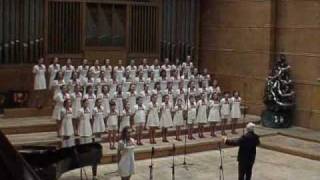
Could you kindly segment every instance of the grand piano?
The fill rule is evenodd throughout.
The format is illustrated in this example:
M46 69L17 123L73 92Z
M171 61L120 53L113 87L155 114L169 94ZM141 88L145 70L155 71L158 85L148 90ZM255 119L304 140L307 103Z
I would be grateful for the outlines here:
M22 147L17 151L3 133L0 130L0 180L57 180L64 173L71 170L91 165L93 177L95 177L97 173L97 167L102 157L102 147L99 142L100 141L93 138L83 139L75 139L65 140L58 144L42 146L28 146ZM79 174L82 178L82 169Z

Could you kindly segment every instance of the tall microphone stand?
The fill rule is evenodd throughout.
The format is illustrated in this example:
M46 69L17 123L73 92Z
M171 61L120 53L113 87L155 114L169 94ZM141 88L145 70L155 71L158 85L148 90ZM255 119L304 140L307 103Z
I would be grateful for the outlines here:
M194 164L189 163L188 164L186 160L187 150L187 141L188 125L188 121L187 123L188 116L189 104L188 106L189 100L189 93L187 88L187 100L185 101L187 105L187 119L185 121L185 126L184 141L184 152L183 163L178 165L176 166L178 166L182 165L186 170L190 170L188 168L188 166L192 166Z
M244 135L245 131L245 122L246 118L245 120L247 111L245 104L244 102L243 120L243 124L244 124L242 128L243 133L242 131L243 135ZM247 98L246 97L247 83L244 83L244 94L243 99Z
M221 147L221 143L218 143L218 146L220 154L220 158L219 173L219 180L224 180L224 176L223 161L223 153Z
M149 180L153 180L153 161L154 151L154 147L152 147L151 155L151 159L149 167L150 172L149 170Z
M176 151L175 144L173 144L173 154L172 165L171 169L172 167L172 180L175 180L175 157Z

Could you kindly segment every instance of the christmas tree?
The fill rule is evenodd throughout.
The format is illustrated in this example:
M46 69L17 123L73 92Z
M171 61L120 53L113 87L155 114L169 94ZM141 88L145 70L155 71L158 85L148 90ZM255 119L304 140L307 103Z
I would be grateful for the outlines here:
M264 101L266 108L262 115L262 124L267 127L278 128L286 128L292 125L292 116L295 104L295 94L294 89L293 82L290 77L290 67L287 62L285 54L280 54L279 58L275 62L270 74L267 79Z

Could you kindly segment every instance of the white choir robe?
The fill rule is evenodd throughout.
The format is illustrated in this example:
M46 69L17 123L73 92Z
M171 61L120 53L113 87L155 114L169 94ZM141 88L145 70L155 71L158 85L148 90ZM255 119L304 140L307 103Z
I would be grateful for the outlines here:
M159 112L160 114L160 107L157 103L153 104L154 103L150 102L149 103L147 106L148 111L147 120L147 126L150 127L159 127L160 125Z
M70 94L71 99L72 103L73 114L73 118L77 118L79 117L79 113L78 115L80 109L81 109L82 93L80 92L76 93L74 92Z
M100 66L95 67L97 66L92 66L91 68L90 66L90 72L92 73L92 77L94 78L95 81L98 77L99 78L101 70L100 71Z
M70 81L72 74L75 70L74 66L73 65L67 66L66 65L61 68L63 69L61 69L64 74L64 80L66 83Z
M235 98L236 97L232 97L231 100L231 118L239 118L237 119L241 118L241 107L240 109L241 103L241 99L242 101L241 97Z
M219 122L221 121L220 112L220 104L219 100L218 102L216 102L212 100L209 103L209 109L210 107L208 118L208 122Z
M101 133L105 132L106 128L105 130L106 125L105 127L104 116L104 111L102 105L101 107L97 108L99 107L94 107L92 115L93 117L93 126L92 124L93 133Z
M46 69L45 65L41 64L39 67L39 65L35 65L32 72L33 72L35 76L34 79L34 90L45 90L47 88L46 85L46 79L45 75Z
M111 76L112 70L112 66L111 65L107 65L106 67L106 65L102 65L100 68L102 72L103 70L105 78L108 80L112 79L112 74Z
M91 117L92 119L91 114L92 114L89 109L90 108L81 108L78 113L79 114L79 118L78 133L80 137L88 137L92 136Z
M57 65L52 64L51 65L50 64L48 68L49 78L49 89L52 89L53 87L53 82L55 79L56 75L60 70L60 64L55 64Z
M79 80L80 78L81 83L84 83L84 81L87 76L89 69L89 65L81 65L77 67L77 71L79 75Z
M115 66L114 69L115 78L116 82L121 83L123 82L125 69L123 66L117 67L119 66Z
M135 105L135 109L134 122L136 126L143 126L146 120L146 109L144 105L140 106L139 105Z
M230 117L230 102L231 104L230 100L231 101L230 99L223 98L220 100L221 108L221 118L224 119L229 119Z
M72 119L72 108L71 108L68 110L67 110L64 108L62 108L60 112L61 113L60 118L61 116L60 122L61 120L61 126L59 130L61 136L67 136L69 137L74 135L74 129Z
M198 109L196 121L197 123L204 124L208 122L207 119L207 113L208 105L206 100L199 100L197 104Z
M137 67L136 66L132 66L130 65L126 67L126 70L129 74L129 81L134 81L136 77L137 69Z
M169 128L173 126L173 122L172 115L171 110L172 112L172 104L169 103L169 104L162 103L161 107L161 111L160 126L162 128Z
M83 99L87 99L88 101L89 106L88 104L88 106L91 113L93 113L93 110L95 106L96 100L96 96L93 92L93 94L85 94L83 97Z

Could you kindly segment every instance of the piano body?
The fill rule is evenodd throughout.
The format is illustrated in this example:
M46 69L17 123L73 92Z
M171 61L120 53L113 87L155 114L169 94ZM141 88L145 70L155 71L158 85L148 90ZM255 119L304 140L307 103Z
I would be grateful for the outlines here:
M102 157L102 146L92 138L86 139L72 139L63 141L62 144L45 146L33 146L23 147L17 151L2 132L0 130L0 180L53 180L58 179L64 173L71 170L87 166L91 166L93 176L96 176L97 172L97 167Z

